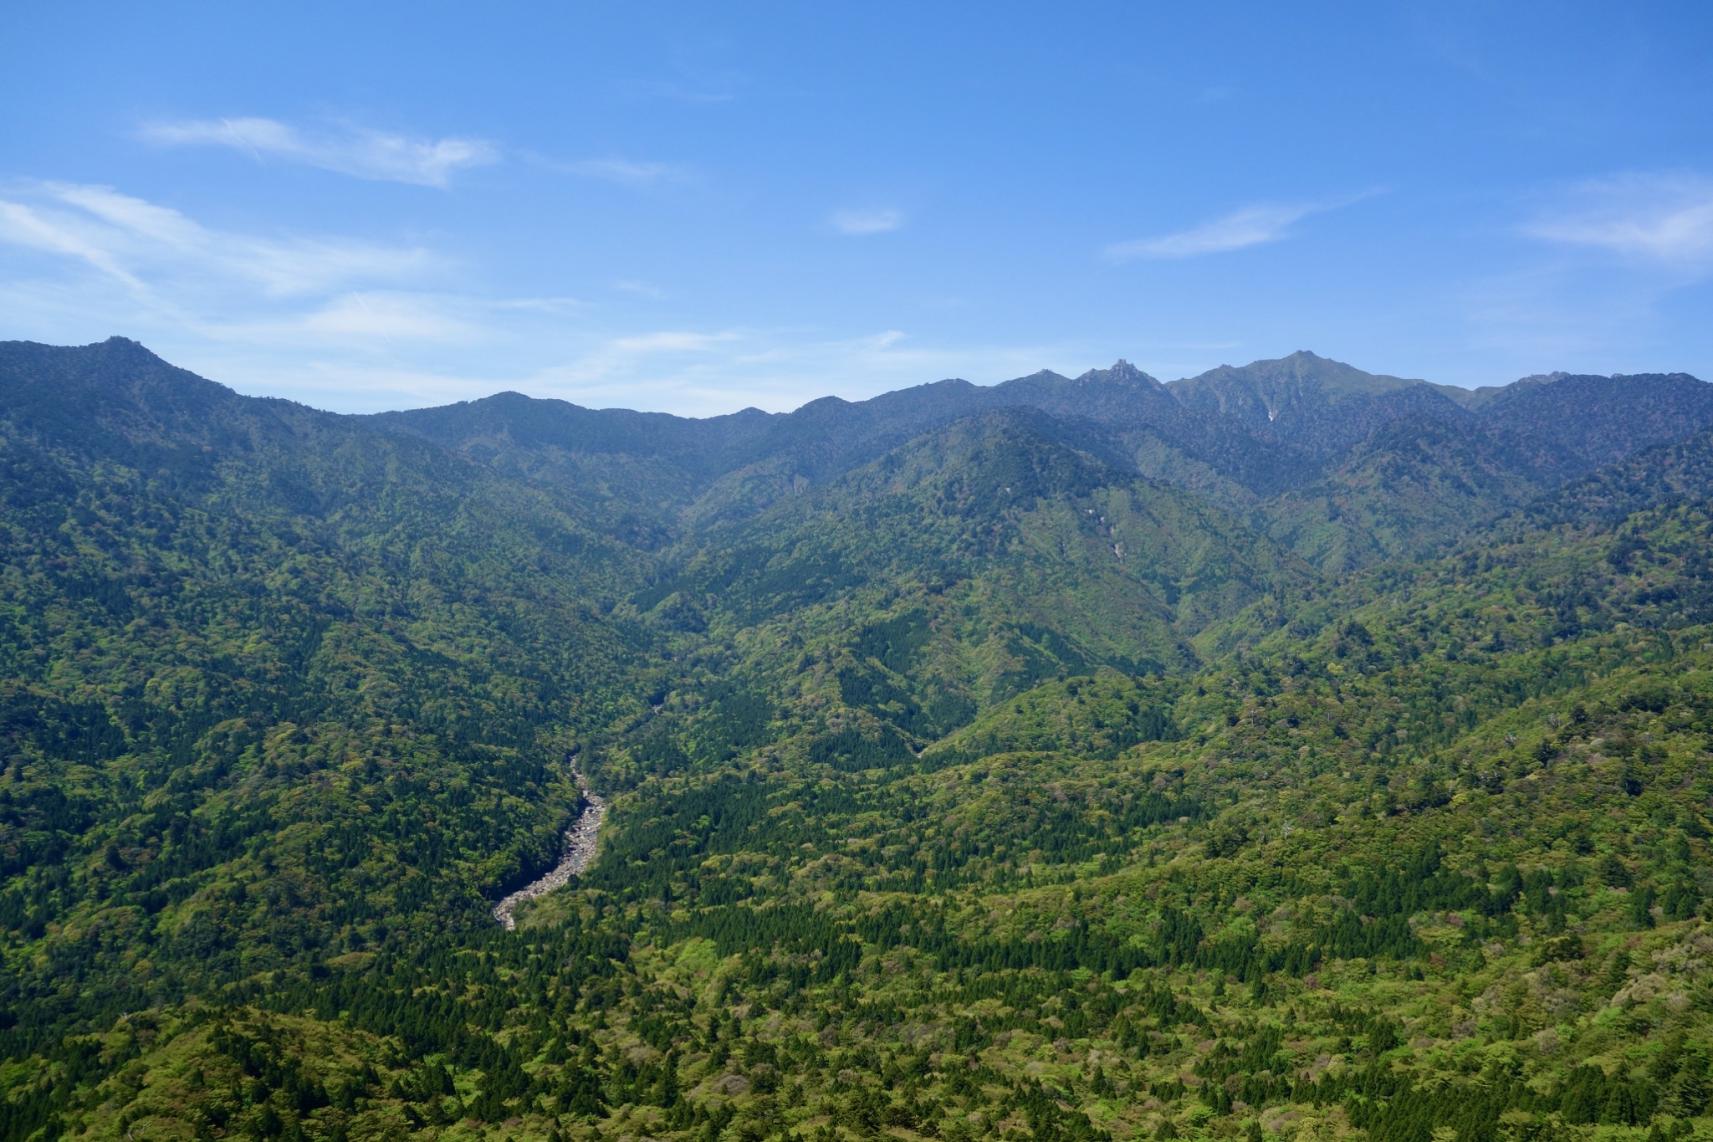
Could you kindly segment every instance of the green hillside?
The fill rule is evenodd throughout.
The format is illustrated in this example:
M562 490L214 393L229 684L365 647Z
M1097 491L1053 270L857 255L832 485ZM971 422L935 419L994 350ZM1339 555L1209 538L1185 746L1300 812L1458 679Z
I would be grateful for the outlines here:
M877 398L699 421L587 410L514 396L414 413L350 418L239 396L117 340L88 348L0 347L0 1138L188 1138L1597 1139L1713 1137L1713 400L1691 377L1551 378L1465 398L1304 354L1164 386L1125 366L1072 380L1045 373L988 389L951 381ZM550 865L579 802L569 753L610 803L593 867L500 929L488 907Z

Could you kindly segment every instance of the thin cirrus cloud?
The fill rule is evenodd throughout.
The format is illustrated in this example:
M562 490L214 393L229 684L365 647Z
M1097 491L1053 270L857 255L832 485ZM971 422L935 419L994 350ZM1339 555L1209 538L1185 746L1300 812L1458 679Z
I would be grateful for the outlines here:
M453 263L430 249L321 235L264 234L207 225L179 210L104 186L42 182L0 184L0 310L47 339L73 344L118 332L144 341L181 364L253 391L313 399L345 409L370 409L402 400L425 402L451 391L448 370L467 370L458 396L480 396L495 342L531 344L560 335L587 304L568 296L500 297L440 290ZM692 337L618 345L620 353L702 343ZM411 377L439 377L413 394ZM329 362L344 362L330 382Z
M638 279L620 279L612 283L612 287L615 291L654 301L665 300L668 295L666 290L650 282Z
M286 324L286 329L331 341L348 340L356 341L458 343L480 340L486 331L462 313L456 301L394 294L356 292L337 297L302 317Z
M486 140L465 138L418 139L357 126L310 132L264 116L166 121L145 124L137 133L144 141L163 146L216 146L238 151L259 161L273 159L297 163L365 179L444 188L458 171L499 161L500 149Z
M358 282L414 278L439 268L441 260L425 249L332 238L267 238L206 227L180 212L100 185L37 183L0 200L0 242L80 262L141 295L163 286L223 290L239 283L266 297L288 297L325 291Z
M1525 235L1549 243L1600 250L1639 262L1680 269L1713 270L1713 179L1685 174L1633 174L1584 183L1572 189L1559 203L1524 226Z
M583 404L665 409L688 415L716 415L747 405L780 412L800 406L807 392L833 393L856 400L930 376L966 375L988 382L1026 374L1048 362L1085 356L1082 348L1060 345L922 344L896 328L853 337L818 336L807 331L731 328L704 331L680 329L630 334L600 341L566 363L542 369L514 384L537 395L554 395Z
M1114 262L1182 259L1235 251L1279 241L1289 237L1297 223L1311 216L1349 205L1375 192L1329 201L1298 203L1259 203L1248 205L1196 226L1152 237L1121 242L1107 246L1102 252L1106 260Z
M468 138L418 139L348 124L312 131L263 116L165 121L144 124L136 133L142 140L163 147L221 146L262 162L271 160L294 163L370 180L447 189L456 173L513 159L552 171L638 189L695 180L694 172L681 164L613 155L565 161L528 150L505 148L488 140Z
M622 186L641 188L670 183L691 181L691 170L679 164L614 156L565 161L529 154L527 160L545 168L565 174L607 182Z
M556 319L582 312L585 303L570 297L483 298L457 294L396 290L360 290L331 296L303 311L291 310L258 318L231 320L203 320L195 328L210 339L233 343L272 346L309 344L342 349L398 348L404 345L473 345L488 342L533 320Z
M10 189L0 200L0 244L36 253L59 272L28 283L40 299L55 295L87 298L98 281L116 283L133 302L131 319L168 316L179 326L224 342L278 343L295 337L344 346L366 342L475 343L518 321L557 320L584 312L587 303L571 296L485 297L432 291L428 284L444 276L451 263L431 250L325 237L265 238L237 231L209 228L179 211L101 186L42 182Z
M829 220L833 228L841 234L848 236L868 236L896 231L905 224L905 216L901 211L894 209L842 209L834 211Z
M123 265L107 243L89 232L89 226L71 223L26 203L0 198L0 241L14 246L72 259L93 268L135 294L143 294L147 289L143 281Z

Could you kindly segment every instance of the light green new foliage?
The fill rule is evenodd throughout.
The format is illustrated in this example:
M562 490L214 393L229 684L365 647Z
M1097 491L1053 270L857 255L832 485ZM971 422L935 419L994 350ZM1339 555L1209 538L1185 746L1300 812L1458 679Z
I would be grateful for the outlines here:
M995 387L931 386L871 402L693 423L513 398L364 420L238 397L120 342L78 350L6 346L0 369L0 1138L392 1138L1631 1139L1713 1136L1713 447L1713 410L1689 378L1568 378L1462 407L1434 389L1300 354L1165 389L1132 370ZM499 928L490 903L550 865L578 808L568 753L610 805L594 865Z

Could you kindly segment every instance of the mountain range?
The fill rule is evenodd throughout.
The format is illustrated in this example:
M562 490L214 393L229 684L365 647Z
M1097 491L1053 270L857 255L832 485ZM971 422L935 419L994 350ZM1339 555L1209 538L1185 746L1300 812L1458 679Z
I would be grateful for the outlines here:
M504 394L437 408L351 417L234 393L120 338L80 348L0 342L0 1137L1368 1138L1700 1138L1713 1119L1713 386L1684 374L1543 375L1473 391L1366 372L1307 352L1162 383L1123 361L1072 379L1045 371L989 387L948 379L872 398L693 420ZM491 904L551 865L583 799L569 756L610 803L593 866L500 929Z

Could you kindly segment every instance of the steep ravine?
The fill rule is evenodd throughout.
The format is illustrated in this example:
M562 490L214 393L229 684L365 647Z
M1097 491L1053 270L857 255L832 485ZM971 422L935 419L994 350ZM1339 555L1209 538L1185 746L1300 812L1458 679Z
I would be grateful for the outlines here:
M558 864L543 876L503 898L493 909L492 915L508 931L516 928L515 911L521 904L557 890L588 868L596 855L598 835L606 810L605 800L590 789L581 770L573 760L570 770L582 797L583 810L566 832L564 853Z

